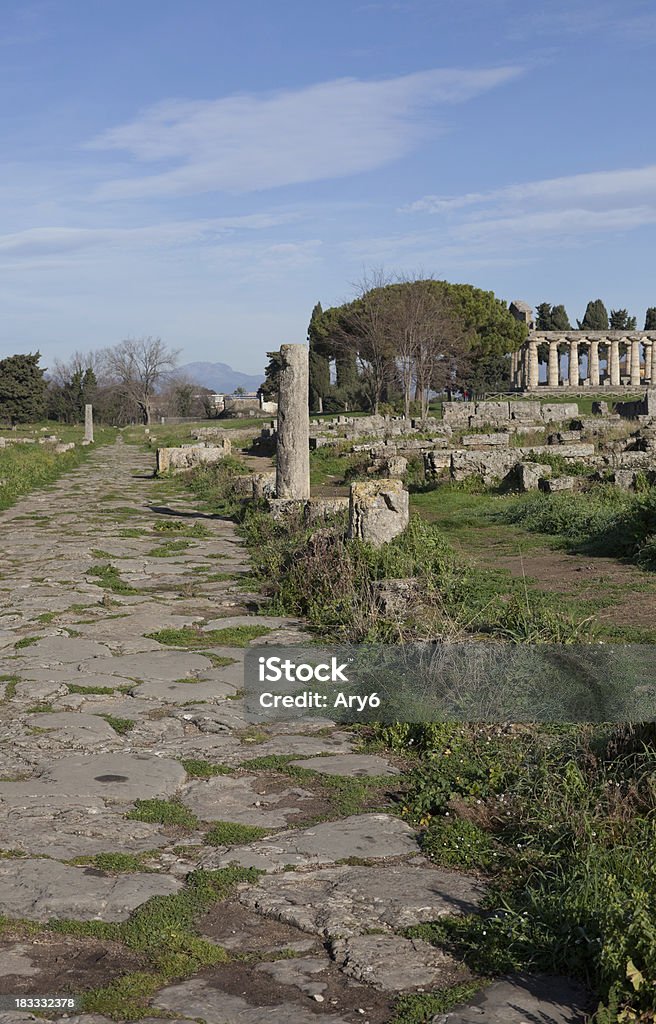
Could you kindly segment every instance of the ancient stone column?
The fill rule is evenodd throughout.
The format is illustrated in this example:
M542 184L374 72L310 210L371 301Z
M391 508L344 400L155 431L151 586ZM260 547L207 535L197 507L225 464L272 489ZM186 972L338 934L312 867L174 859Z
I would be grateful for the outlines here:
M90 443L94 441L93 410L92 404L85 404L85 424L84 441Z
M649 340L644 340L644 363L645 367L643 379L645 383L654 381L651 375L652 371L652 364L653 342Z
M631 386L635 386L640 385L641 381L640 368L640 341L634 338L630 343L630 382Z
M574 339L570 340L569 365L569 386L574 387L579 387L579 368L578 345L578 341Z
M517 382L519 361L519 352L520 351L516 350L511 353L511 382L514 388L517 386Z
M619 342L617 338L612 338L610 344L610 355L609 359L610 379L611 386L615 387L620 385L620 363Z
M539 384L539 365L537 343L536 341L529 341L528 346L528 388L531 389L537 388Z
M548 365L548 387L559 387L559 355L558 342L555 340L550 340L549 344Z
M656 342L652 342L651 365L651 383L652 387L656 386Z
M599 342L592 339L589 343L588 368L588 374L590 385L596 387L600 385L599 350Z
M309 359L307 346L298 344L288 344L280 346L281 366L279 384L278 425L276 479L276 494L278 498L308 499L310 495L309 451L309 417L308 400L309 378Z

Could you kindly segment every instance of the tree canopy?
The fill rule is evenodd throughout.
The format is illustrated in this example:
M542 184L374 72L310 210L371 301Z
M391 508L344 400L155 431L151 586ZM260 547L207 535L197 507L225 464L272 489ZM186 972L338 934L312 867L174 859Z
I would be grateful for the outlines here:
M588 302L584 316L582 321L577 320L579 329L598 330L607 330L609 327L609 320L607 311L602 299L596 299Z
M610 313L609 324L610 329L615 330L619 330L634 331L637 326L637 317L629 315L627 309L612 309Z
M0 419L8 421L12 424L21 423L37 420L44 414L46 384L43 378L44 370L39 366L40 352L26 354L16 354L0 360Z
M554 305L546 302L539 304L536 308L536 329L540 331L567 331L572 329L564 304Z

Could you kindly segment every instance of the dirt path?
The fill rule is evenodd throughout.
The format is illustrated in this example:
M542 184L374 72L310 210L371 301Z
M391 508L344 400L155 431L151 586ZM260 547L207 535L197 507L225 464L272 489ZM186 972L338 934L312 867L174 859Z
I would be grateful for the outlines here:
M152 478L152 456L119 443L96 452L87 463L45 491L31 495L0 518L0 1024L37 1019L11 1009L15 997L83 995L85 1012L70 1012L67 1020L87 1024L136 1019L203 1020L210 1024L342 1024L391 1022L397 993L447 987L470 976L463 964L401 931L410 925L477 908L485 887L474 877L433 867L420 856L416 832L391 811L400 785L398 767L381 757L354 752L354 737L327 722L252 727L241 699L244 626L255 643L288 642L303 638L303 623L257 613L257 595L249 595L239 581L249 562L231 523L198 511L189 495L176 495ZM565 982L545 994L537 981L494 985L474 1001L493 1023L545 1007L555 1023L582 1019L570 1011L581 995ZM467 1009L443 1017L454 1024L470 1021Z

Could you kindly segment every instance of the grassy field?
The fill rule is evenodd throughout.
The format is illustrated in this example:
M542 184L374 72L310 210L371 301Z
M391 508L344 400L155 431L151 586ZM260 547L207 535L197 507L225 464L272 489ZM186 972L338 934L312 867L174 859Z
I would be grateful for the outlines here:
M0 449L0 509L9 508L23 495L51 483L63 474L74 468L87 458L96 447L115 441L118 432L113 428L96 428L94 445L81 447L84 431L82 426L69 426L50 423L20 427L15 431L6 430L0 434L7 437L24 437L35 438L35 444L12 444ZM52 446L48 444L39 444L37 438L53 433L63 442L75 441L76 448L61 454L55 454Z

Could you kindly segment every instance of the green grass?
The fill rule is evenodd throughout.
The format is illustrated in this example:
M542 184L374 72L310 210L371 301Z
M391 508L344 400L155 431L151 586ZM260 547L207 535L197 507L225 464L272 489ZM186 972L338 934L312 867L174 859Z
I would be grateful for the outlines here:
M474 981L457 985L450 988L428 993L423 992L397 997L394 1006L394 1015L388 1024L431 1024L437 1013L444 1013L461 1004L470 1001L482 987L482 982Z
M68 862L75 866L89 866L110 873L122 873L151 872L155 869L147 862L158 856L158 849L137 854L125 853L101 853L89 856L83 856L77 857Z
M178 800L155 799L137 800L133 809L127 813L126 817L133 820L137 820L149 823L157 823L165 825L177 825L192 829L197 827L199 823L197 817Z
M270 833L270 829L224 821L220 821L215 823L205 836L205 843L214 846L232 846L248 844L262 838Z
M124 735L131 731L137 723L132 719L116 717L109 714L100 715L114 730L118 735Z
M43 638L40 636L27 636L22 638L15 642L14 647L16 649L22 649L34 645L39 642Z
M192 546L190 541L182 539L168 539L161 546L151 549L146 553L148 557L172 557Z
M203 631L189 627L177 629L166 629L146 635L147 638L153 639L165 645L193 650L208 647L222 646L240 648L247 647L251 640L261 637L271 632L268 627L243 625L221 629Z
M219 775L227 775L232 774L233 770L229 767L224 765L212 763L201 759L183 759L179 762L190 777L197 778L208 778Z
M20 682L20 677L15 675L8 674L0 675L0 683L5 683L4 698L6 700L10 700L15 696L17 684Z
M76 468L89 458L94 448L114 440L115 432L98 428L96 446L83 447L79 444L83 435L83 427L66 428L62 425L50 423L46 425L63 440L76 440L77 444L75 448L59 455L55 454L51 445L34 443L10 445L0 450L0 500L0 510L10 507L23 495L51 484L64 474ZM40 437L40 423L26 428L19 428L17 436ZM12 437L12 432L8 431L6 435Z
M129 693L134 688L133 684L125 684L114 687L66 683L69 693L73 693L95 695L110 695L116 692Z
M119 570L113 564L108 563L91 566L87 571L87 575L97 578L97 585L114 593L125 595L132 595L138 593L137 589L126 583L121 577Z
M207 538L211 536L211 532L202 522L197 522L190 524L184 521L172 519L159 521L155 523L153 528L156 532L177 537Z

